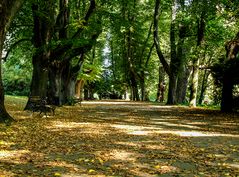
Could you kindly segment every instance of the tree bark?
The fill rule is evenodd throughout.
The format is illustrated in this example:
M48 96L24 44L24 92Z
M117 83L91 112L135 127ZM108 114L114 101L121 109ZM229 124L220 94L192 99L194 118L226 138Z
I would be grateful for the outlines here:
M165 86L164 81L165 75L164 68L161 66L159 66L159 71L158 69L159 73L158 82L157 92L157 96L156 101L159 102L163 102L164 100L164 94L165 88L164 84Z
M208 84L208 79L210 74L209 71L205 70L203 76L202 84L200 94L198 103L201 105L203 102L205 94Z
M183 68L183 72L182 70L181 74L179 74L177 85L177 92L176 90L177 96L177 103L180 104L186 103L186 93L188 84L188 80L190 73L190 69L188 69L185 65Z
M199 67L199 60L198 58L194 60L193 63L192 81L190 96L190 99L189 106L194 107L196 107L197 103L197 97L198 87L198 83Z
M33 57L33 75L32 84L30 97L33 93L39 96L48 96L48 100L50 104L58 105L62 105L66 103L75 96L75 84L77 75L81 69L82 64L84 60L83 57L86 52L90 50L101 32L101 29L94 30L88 38L81 35L85 28L79 27L75 34L70 36L68 27L70 16L69 0L59 0L59 12L57 15L54 7L55 0L49 0L44 3L48 3L52 4L44 7L39 7L38 4L33 4L32 8L33 12L34 26L34 41L33 43L36 49L36 55L43 56L45 57L38 57L38 60L35 62ZM96 7L95 0L90 0L90 4L88 10L83 18L84 19L83 26L86 26ZM87 43L83 45L73 45L72 39L79 39L82 37L87 38ZM79 56L77 65L73 66L71 60ZM45 16L39 15L39 11L46 14L49 14L50 18L45 20ZM56 46L52 45L54 39L61 43ZM99 25L100 20L97 17L96 24ZM44 79L33 79L40 76ZM57 16L56 23L54 17ZM46 83L40 83L44 81ZM41 94L39 90L41 90Z
M75 87L76 93L76 97L82 99L82 93L84 85L84 81L85 80L81 79L77 81L76 88Z
M199 61L200 63L199 56L200 58L199 53L197 57L197 58L193 60L193 64L192 81L190 97L189 106L194 107L196 107L197 103L198 84L199 66ZM203 11L201 15L199 20L198 21L197 38L197 48L199 48L201 46L204 39L205 25L205 12Z
M226 60L224 64L223 83L222 94L221 107L221 111L226 112L232 112L233 110L234 103L233 98L233 86L239 82L238 80L239 76L238 72L237 72L239 64L237 58L239 51L239 33L237 33L236 37L232 40L226 43L226 47L225 45L226 51Z
M159 17L160 13L159 15L160 7L160 0L156 0L155 3L154 20L154 41L156 50L158 57L164 68L165 72L169 75L170 75L170 68L161 50L160 45L158 33L159 26L158 25Z
M2 54L3 46L6 35L6 33L15 15L20 8L23 2L23 0L2 0L0 3L0 58L2 58ZM4 103L4 90L2 81L1 60L0 63L0 122L3 122L8 123L14 120L8 113L6 110Z
M231 77L229 74L229 78L225 73L223 80L222 98L221 105L221 111L224 112L232 112L233 108L233 83L231 79Z
M175 36L176 26L177 5L176 0L173 0L172 5L171 21L170 36L171 57L170 66L169 85L168 93L168 97L167 104L172 105L176 104L176 95L177 81L179 69L180 63L179 59L177 55L176 46L176 40Z
M45 7L40 7L39 4L33 3L32 8L34 26L33 31L33 38L32 42L36 50L32 58L33 70L32 81L31 79L30 93L28 101L24 109L26 110L30 110L32 109L31 104L31 99L29 99L33 96L37 96L41 98L46 98L47 94L48 74L49 70L48 66L51 52L51 50L47 48L47 46L51 40L53 35L53 24L51 20L55 19L54 18L54 9L52 8L53 2L54 4L53 0L49 0L51 1L45 2L47 6ZM42 10L49 15L49 19L45 18L47 17L42 17L39 13L40 10Z

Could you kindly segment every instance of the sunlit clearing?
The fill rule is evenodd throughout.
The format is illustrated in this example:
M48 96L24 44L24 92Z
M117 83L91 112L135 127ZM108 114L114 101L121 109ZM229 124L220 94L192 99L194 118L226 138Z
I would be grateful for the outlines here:
M3 170L5 171L0 171L0 177L6 177L11 176L15 176L17 175L11 172L7 171Z
M8 142L0 140L0 145L9 146L14 145L16 143L10 142Z
M127 161L136 161L136 158L139 156L134 153L131 153L123 150L119 151L121 150L114 150L110 152L110 158L114 160Z
M167 130L165 131L158 131L156 132L160 134L164 133L169 134L173 134L178 135L184 137L232 137L239 138L239 135L228 134L212 133L207 132L203 133L205 132L188 131L179 131Z
M132 131L134 132L130 132L127 134L136 135L147 135L151 132L147 131Z
M20 157L25 155L31 152L27 150L19 150L11 151L3 150L5 151L0 151L0 160L2 161L6 161L16 163L23 163L23 161L21 161Z
M128 134L135 135L148 135L150 133L154 133L154 130L159 130L162 128L157 128L147 127L141 126L125 125L119 125L118 124L110 126L112 127L123 130L124 131Z
M118 101L111 101L113 102L109 101L106 102L102 101L96 101L82 102L83 104L90 105L96 105L94 104L98 105L96 104L101 105L142 105L143 103L136 102L132 102L128 101L129 102L125 101L120 101L120 100Z
M235 164L225 164L230 167L239 169L239 164L237 163L233 163Z
M57 161L53 162L48 162L43 165L45 165L55 167L62 167L67 168L72 170L77 171L82 167L78 166L80 165L72 164L62 161Z
M104 136L106 133L102 127L104 126L104 125L97 123L89 123L83 122L79 123L75 122L66 122L56 121L52 121L52 124L51 124L45 127L51 131L63 131L61 130L70 131L75 131L79 132L80 131L81 133L88 134L100 135ZM98 127L97 129L94 127Z
M50 129L53 128L77 128L82 127L86 125L90 125L93 126L93 124L89 123L84 123L80 122L82 123L70 122L66 122L56 121L52 121L52 125L47 127Z
M157 150L162 150L166 148L165 146L159 143L155 145L156 144L145 144L145 142L116 142L115 144L126 146L131 147L135 147L148 149Z
M173 123L165 122L156 122L156 121L152 123L159 125L164 125L172 127L183 127L193 129L201 129L201 128L196 126L184 124L175 123L177 124Z
M164 110L162 111L168 111L164 109L166 108L170 109L168 108L174 108L175 106L175 108L179 106L177 106L169 105L171 106L167 105L150 105L147 107L154 108L163 108ZM168 110L171 111L173 110Z

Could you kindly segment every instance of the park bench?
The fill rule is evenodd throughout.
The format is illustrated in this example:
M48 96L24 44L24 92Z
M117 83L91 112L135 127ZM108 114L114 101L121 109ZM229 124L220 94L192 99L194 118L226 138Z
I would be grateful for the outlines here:
M73 98L72 98L68 100L68 104L71 105L79 104L81 107L82 98L79 98L75 97Z
M81 107L82 103L81 105L82 99L83 98L74 98L74 100L75 104L79 104Z
M43 112L46 117L47 117L47 113L50 112L51 112L54 117L55 113L55 106L51 105L48 105L47 102L47 98L43 98L38 96L30 96L29 99L30 104L29 107L33 114L35 113L33 112L39 112L39 114L40 116Z

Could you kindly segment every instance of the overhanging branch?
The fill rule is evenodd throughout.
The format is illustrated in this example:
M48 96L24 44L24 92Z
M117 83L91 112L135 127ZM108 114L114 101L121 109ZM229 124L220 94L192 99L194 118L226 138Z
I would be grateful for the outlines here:
M18 45L23 42L27 41L31 41L32 40L28 38L24 38L19 40L18 41L11 45L5 56L5 57L2 58L2 60L6 62L7 59L11 51Z
M170 68L160 48L160 46L158 34L158 24L159 16L160 4L160 0L156 0L155 6L154 21L154 42L156 49L157 54L164 68L165 72L169 75L170 75Z
M85 25L86 26L87 25L90 17L93 13L96 7L96 5L95 0L90 0L90 5L88 10L84 18L83 24L82 25L84 26L79 29L78 30L73 36L72 38L74 38L80 35L80 34L83 30Z

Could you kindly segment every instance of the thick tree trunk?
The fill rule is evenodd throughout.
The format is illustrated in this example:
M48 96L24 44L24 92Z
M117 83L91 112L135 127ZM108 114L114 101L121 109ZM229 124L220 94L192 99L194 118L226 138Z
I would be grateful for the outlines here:
M177 85L177 92L176 90L177 96L176 96L177 98L177 102L178 104L182 104L186 102L186 93L188 84L188 80L190 73L190 69L189 69L184 66L183 68L183 72L182 70L181 74L179 74Z
M49 104L60 106L58 105L62 105L63 96L62 91L62 69L60 69L57 67L50 67L49 72L49 79L48 94L48 98Z
M194 107L196 107L197 103L198 83L199 66L199 59L195 59L193 62L193 66L192 79L192 83L190 93L190 99L189 106Z
M45 56L44 55L40 55L36 54L33 57L33 72L31 84L30 89L30 93L29 98L33 96L37 96L41 98L46 98L47 96L47 89L48 73L48 69L40 62L45 60ZM26 105L25 110L30 110L33 108L29 105L31 105L31 99L28 99L28 101Z
M162 64L165 71L169 76L170 74L170 68L162 52L160 47L160 43L158 33L159 29L158 31L159 26L158 24L159 20L160 4L160 0L156 0L155 3L154 21L154 42L157 54L159 59Z
M233 88L234 84L238 84L239 76L238 72L237 72L239 64L237 58L239 51L239 32L238 32L235 38L232 40L226 43L225 50L226 48L226 60L224 64L225 69L223 77L222 99L221 104L221 111L226 112L231 112L233 111L233 107L235 106L233 102L238 100L233 100Z
M167 104L169 105L173 105L177 103L176 100L176 96L177 80L177 75L173 73L169 76L169 82L168 97Z
M141 74L140 84L141 92L141 101L145 101L146 99L146 94L145 83L145 79L144 75Z
M5 123L13 121L13 119L7 112L4 105L4 90L2 80L2 79L1 63L2 63L0 60L0 122L5 122ZM4 32L2 28L0 26L0 56L2 56L2 52L4 40L5 36L4 38Z
M74 98L75 96L76 77L73 77L74 73L71 68L70 62L61 67L55 67L51 66L50 68L49 75L49 82L48 99L50 104L57 105L62 105L66 104Z
M231 79L231 78L230 74L229 77L225 76L224 75L223 83L222 96L221 107L221 111L224 112L232 112L233 106L233 83Z
M3 0L1 1L0 2L0 58L2 58L2 54L3 46L5 38L6 33L11 23L13 18L21 6L23 2L23 0ZM4 90L2 81L1 60L0 63L0 122L4 122L6 123L10 122L14 120L7 112L4 103Z
M33 96L37 96L41 98L47 98L48 76L49 68L48 68L50 56L50 50L47 46L52 37L53 29L53 23L49 23L54 19L54 11L53 4L54 4L53 0L42 2L46 4L41 6L37 3L33 3L32 8L33 20L34 24L33 29L33 38L32 42L36 50L32 58L33 70L32 81L31 79L30 93L28 101L25 110L29 110L32 109L31 104L31 100L30 98ZM47 17L45 16L39 15L39 11L42 11L48 15Z
M206 70L205 69L203 76L202 84L200 94L198 103L201 105L203 102L205 94L208 84L208 80L210 73Z
M76 84L75 91L76 92L75 96L78 98L82 98L82 93L84 85L84 80L82 79L80 80L78 80Z
M68 76L68 78L65 78L64 83L66 83L64 87L66 88L64 94L64 98L65 96L66 103L70 101L70 100L75 98L75 95L76 91L75 93L76 78L72 76Z
M163 102L164 100L165 84L164 82L165 76L164 68L163 67L159 65L159 69L158 72L159 70L158 80L157 95L156 100L154 101L159 102Z
M175 35L176 27L177 4L176 0L173 0L172 5L171 23L170 36L171 57L170 66L169 85L168 93L168 97L167 104L172 105L177 103L176 100L176 95L177 81L180 64L179 57L178 59L176 48L176 39Z
M134 75L136 74L132 73L130 75L130 80L132 92L132 100L135 101L139 101L140 99L138 90L137 81Z
M196 107L197 103L198 84L199 67L199 63L200 61L199 59L200 55L198 53L198 58L194 59L193 64L192 81L191 89L190 98L189 106L194 107ZM197 48L201 46L204 39L205 25L205 12L203 11L199 20L198 21L197 38Z

